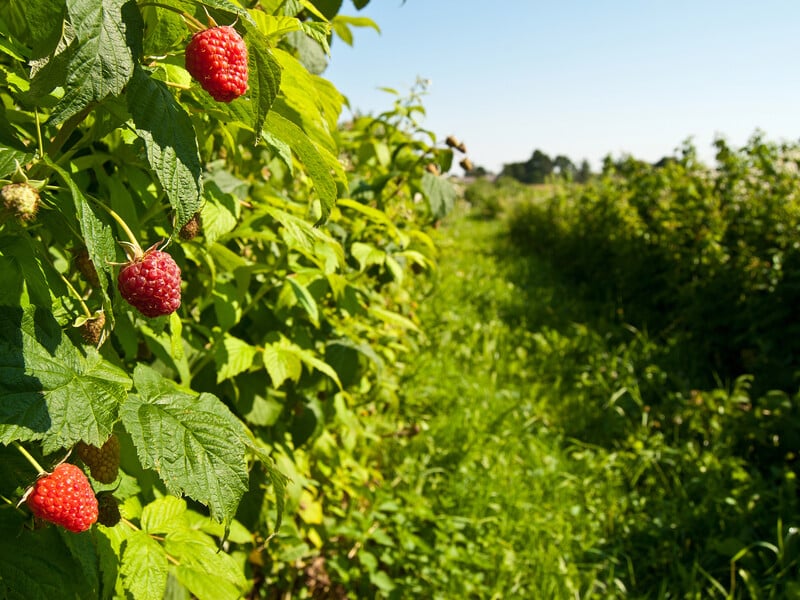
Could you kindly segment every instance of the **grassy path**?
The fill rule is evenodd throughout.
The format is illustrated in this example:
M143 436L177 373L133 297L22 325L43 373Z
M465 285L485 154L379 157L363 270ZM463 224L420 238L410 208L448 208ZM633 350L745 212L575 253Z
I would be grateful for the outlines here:
M587 507L614 504L603 496L611 487L601 473L588 471L581 457L566 453L562 431L550 421L560 418L550 410L567 357L551 351L559 342L560 311L555 309L563 292L546 279L546 269L515 263L496 250L502 226L498 221L476 221L462 215L452 218L441 234L442 254L436 289L420 306L421 318L430 338L405 384L405 418L422 424L421 433L390 453L398 458L394 484L400 494L418 505L419 517L435 525L435 535L427 541L435 545L439 566L429 570L438 580L423 582L418 591L440 590L438 597L567 598L585 595L603 558L594 555L588 566L586 554L602 540L602 520L586 514ZM514 283L524 270L525 291ZM419 564L415 572L424 578L427 565ZM449 581L439 581L440 573L449 573Z

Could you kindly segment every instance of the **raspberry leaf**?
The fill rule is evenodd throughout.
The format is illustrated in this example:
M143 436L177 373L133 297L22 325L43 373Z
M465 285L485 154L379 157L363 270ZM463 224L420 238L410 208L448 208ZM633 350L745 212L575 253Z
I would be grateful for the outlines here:
M171 494L186 495L209 506L212 516L229 524L247 487L248 475L245 454L245 434L241 424L224 404L213 394L204 393L199 396L182 390L149 367L138 365L134 373L134 382L138 393L129 395L121 410L123 423L131 435L142 465L157 472Z
M337 187L329 167L332 161L338 162L332 155L327 158L323 155L324 150L317 147L309 138L301 128L275 111L271 111L267 116L266 126L269 131L278 138L288 143L306 167L320 200L321 215L317 224L323 224L328 218L337 198Z
M26 153L7 147L0 145L0 178L4 178L13 173L16 169L18 164L24 164L32 158L32 154Z
M136 600L160 600L165 596L168 574L168 560L167 555L163 547L147 533L143 531L134 531L127 537L122 556L120 568L120 573L123 579L125 588Z
M110 328L114 326L114 319L111 301L107 291L109 279L108 275L109 263L115 261L116 255L116 246L111 228L101 221L69 173L51 161L47 160L47 164L59 175L66 185L72 198L75 208L75 212L84 242L86 245L89 257L95 267L100 284L99 288L103 298L105 313L109 321Z
M202 189L200 160L196 135L189 116L163 83L153 79L143 70L137 68L126 91L129 110L133 118L137 133L145 144L147 158L177 215L176 227L180 228L191 219L200 208Z
M257 142L261 138L263 126L267 115L279 91L281 79L281 69L268 47L266 39L258 28L245 23L246 39L248 46L248 69L250 73L249 81L250 93L255 110L253 126Z
M7 444L14 440L42 440L43 451L47 454L73 445L82 439L91 444L100 445L110 434L121 404L131 383L123 371L103 359L94 348L87 348L85 357L64 335L52 315L33 307L21 308L1 307L0 312L0 443Z
M65 94L56 107L49 122L60 123L78 113L92 103L101 100L110 95L118 95L134 73L134 53L139 56L143 27L140 14L133 0L107 0L101 3L94 0L67 0L68 18L74 29L75 37L68 50L65 72Z

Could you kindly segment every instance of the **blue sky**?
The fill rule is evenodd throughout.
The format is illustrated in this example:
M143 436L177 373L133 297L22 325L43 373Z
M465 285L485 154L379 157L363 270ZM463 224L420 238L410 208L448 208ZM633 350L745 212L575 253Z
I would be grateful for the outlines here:
M646 0L516 0L501 2L462 0L374 0L360 13L346 0L342 13L370 17L381 27L381 35L370 29L356 29L353 49L335 39L331 64L325 74L361 112L378 112L391 107L392 98L376 88L386 86L407 91L419 76L433 81L425 101L427 115L424 125L442 138L451 133L464 140L474 163L496 171L505 163L527 160L536 147L551 155L565 154L576 162L586 157L595 168L607 153L617 157L627 153L650 162L671 153L691 136L704 160L713 161L712 141L718 134L739 147L759 128L773 141L800 139L800 0L676 0L657 2Z

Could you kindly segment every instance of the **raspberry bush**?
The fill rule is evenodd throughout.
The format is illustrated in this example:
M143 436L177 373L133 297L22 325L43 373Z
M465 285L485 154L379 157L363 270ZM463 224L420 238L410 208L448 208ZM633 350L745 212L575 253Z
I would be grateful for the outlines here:
M397 401L397 372L419 335L410 291L435 264L435 248L425 229L451 206L455 192L446 178L453 152L415 124L419 89L379 117L346 118L343 95L318 72L329 58L333 32L349 43L353 26L373 25L368 19L337 15L343 3L198 0L31 0L0 5L0 182L6 214L0 221L0 446L3 469L0 524L0 596L49 598L55 588L65 597L93 598L174 596L218 599L265 596L297 587L301 572L324 552L321 515L336 513L318 498L322 485L356 495L380 477L376 465L359 464L357 448L375 435L359 419ZM65 519L47 512L38 492L50 486L94 507L75 509ZM364 575L376 591L385 584L376 565ZM54 474L40 480L25 455ZM352 546L361 535L354 532L335 538ZM43 527L34 516L64 525ZM17 507L32 484L37 488Z

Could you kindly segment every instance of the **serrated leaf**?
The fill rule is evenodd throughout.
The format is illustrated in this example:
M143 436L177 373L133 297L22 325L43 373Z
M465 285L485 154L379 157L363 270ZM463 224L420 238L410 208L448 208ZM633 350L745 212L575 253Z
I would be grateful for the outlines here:
M244 433L241 424L225 405L213 394L204 393L199 396L184 391L152 369L140 364L134 370L134 382L137 393L129 395L121 410L123 423L131 435L142 466L156 470L170 493L177 495L185 494L209 506L213 518L230 523L242 496L247 489L248 477L245 459Z
M75 37L66 67L66 82L64 95L55 108L50 120L54 124L60 123L79 112L92 103L101 100L110 95L119 95L134 71L134 56L131 49L141 45L143 25L135 0L107 0L100 2L93 0L67 0L68 17L74 29Z
M3 19L9 27L13 36L18 40L25 40L26 44L33 48L33 56L38 57L45 55L40 49L58 35L66 9L65 0L27 0L23 2L2 2L2 13Z
M18 162L22 166L32 158L32 154L23 152L4 146L0 146L0 178L6 178L16 170Z
M126 94L129 110L133 118L137 133L144 142L148 161L162 186L176 214L176 227L180 228L190 220L200 207L202 190L201 167L196 136L190 118L163 83L150 78L144 70L137 68L127 88Z
M169 533L165 540L165 549L171 555L179 558L180 564L176 571L178 579L200 600L236 600L241 597L247 582L237 561L229 554L219 551L213 539L205 533L186 528Z
M226 334L221 343L218 343L215 352L215 361L217 368L217 383L232 378L241 373L246 371L251 368L259 350L240 339Z
M255 109L254 114L253 128L256 136L256 143L260 140L266 117L279 91L281 78L281 69L271 52L264 36L257 27L245 23L245 29L247 33L248 48L249 94Z
M168 562L167 555L162 546L144 531L134 531L126 540L122 555L120 572L125 590L129 592L134 600L162 600L166 588L168 571Z
M0 311L0 442L7 444L14 440L29 440L40 439L45 453L72 446L80 440L99 446L107 439L117 418L119 408L131 383L124 371L102 359L95 349L88 347L85 358L64 335L52 315L33 306L23 310L5 306Z
M294 123L273 111L267 115L266 127L269 132L290 145L294 152L307 169L321 202L321 216L318 224L324 223L328 218L337 198L337 187L329 167L330 159L326 160L323 155L323 150L316 147L303 130Z
M155 500L147 505L143 508L140 521L142 530L150 534L164 534L184 528L187 526L185 518L187 507L185 500L172 496L165 496Z
M98 218L87 200L68 172L48 159L46 164L57 173L67 186L74 203L79 226L90 258L95 266L100 284L100 290L103 297L106 314L109 321L109 325L113 326L114 322L111 299L107 291L111 268L110 263L114 262L116 255L116 245L113 235L113 230Z
M297 382L302 374L302 363L296 353L287 350L279 343L265 345L262 355L264 364L275 388L279 387L288 379Z
M450 182L439 176L434 175L426 171L422 177L422 191L428 201L432 215L436 218L442 218L452 210L456 196L456 191Z

